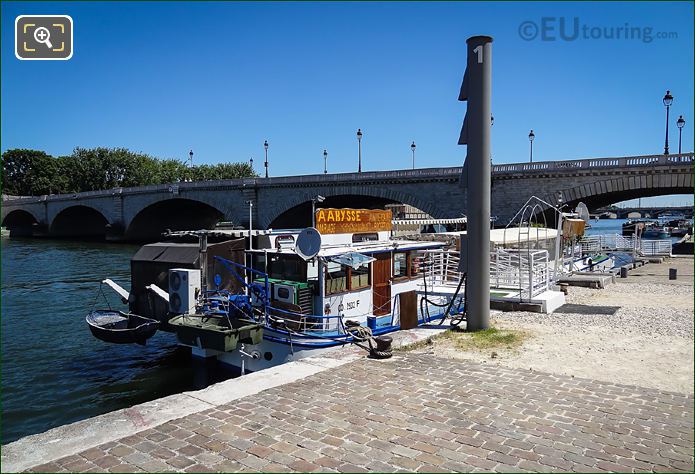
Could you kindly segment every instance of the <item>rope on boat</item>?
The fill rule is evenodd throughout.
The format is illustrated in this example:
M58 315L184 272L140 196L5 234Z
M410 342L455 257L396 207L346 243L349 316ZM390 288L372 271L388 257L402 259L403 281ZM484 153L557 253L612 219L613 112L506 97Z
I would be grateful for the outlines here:
M107 298L103 291L103 282L101 282L99 286L99 288L95 297L94 301L93 301L91 310L94 311L95 306L96 308L97 301L100 295L102 296L106 303L110 311L111 310L112 310L110 303Z
M391 338L384 338L384 347L379 348L379 344L373 335L372 331L369 327L361 326L358 322L349 320L345 322L345 330L352 335L354 344L368 351L371 357L380 359L384 359L392 357L392 351L390 346ZM365 341L368 345L368 348L363 344Z

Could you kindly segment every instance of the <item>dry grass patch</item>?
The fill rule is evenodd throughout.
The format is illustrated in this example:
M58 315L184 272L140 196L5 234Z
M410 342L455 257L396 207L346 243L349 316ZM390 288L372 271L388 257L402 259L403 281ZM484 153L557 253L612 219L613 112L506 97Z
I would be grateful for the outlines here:
M399 350L408 351L420 350L435 345L449 346L454 349L462 351L485 351L493 349L515 349L521 346L525 340L529 337L529 334L523 331L491 327L490 329L474 332L467 332L463 330L453 329L446 331L431 338L405 347Z
M454 348L464 351L483 351L491 349L514 349L519 347L528 336L525 332L517 330L491 328L475 332L468 332L457 330L446 331L443 335L441 340L451 343Z

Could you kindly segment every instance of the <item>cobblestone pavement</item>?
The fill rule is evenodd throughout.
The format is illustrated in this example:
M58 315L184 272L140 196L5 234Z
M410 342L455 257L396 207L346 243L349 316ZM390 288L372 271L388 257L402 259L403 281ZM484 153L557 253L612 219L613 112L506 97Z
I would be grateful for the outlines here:
M112 472L163 471L203 472L208 471L321 471L325 472L410 471L432 472L455 471L662 471L693 471L693 396L515 369L502 368L402 352L387 361L362 360L208 410L171 421L151 429L33 468L32 471Z

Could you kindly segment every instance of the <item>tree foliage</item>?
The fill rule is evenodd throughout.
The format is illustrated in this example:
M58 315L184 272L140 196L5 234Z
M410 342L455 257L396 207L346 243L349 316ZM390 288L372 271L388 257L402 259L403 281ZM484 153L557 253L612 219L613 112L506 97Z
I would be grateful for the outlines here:
M257 176L248 163L223 163L189 167L182 161L171 159L158 159L145 154L132 152L124 148L76 148L69 156L55 157L38 150L18 149L7 150L2 155L2 193L13 195L30 195L59 194L127 187L194 181L245 178Z

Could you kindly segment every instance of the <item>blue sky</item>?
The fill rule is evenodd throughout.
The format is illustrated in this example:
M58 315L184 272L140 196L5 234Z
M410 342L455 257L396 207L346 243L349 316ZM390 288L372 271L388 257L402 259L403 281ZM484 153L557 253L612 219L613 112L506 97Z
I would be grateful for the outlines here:
M670 151L678 151L677 116L684 114L683 151L693 151L693 66L693 3L678 2L600 3L397 3L247 3L198 2L2 3L2 149L21 147L41 149L55 155L68 154L74 147L121 146L164 158L184 159L192 148L196 164L254 159L257 171L262 172L263 140L268 138L271 176L323 172L323 149L328 149L328 170L335 173L357 170L356 129L363 129L363 170L407 168L411 166L410 142L415 141L417 167L455 166L464 162L465 148L456 144L466 105L456 100L465 64L465 38L478 34L493 35L493 162L502 163L528 161L528 131L535 130L534 161L663 153L665 112L661 99L668 88L675 97L671 113ZM20 61L14 57L13 19L19 14L69 14L74 20L74 57L68 61ZM571 24L577 18L581 27L627 27L668 33L669 38L591 39L561 40L557 28L561 17ZM521 24L529 21L540 27L544 17L555 29L556 41L526 40L520 37ZM651 198L648 202L692 202L692 196Z

